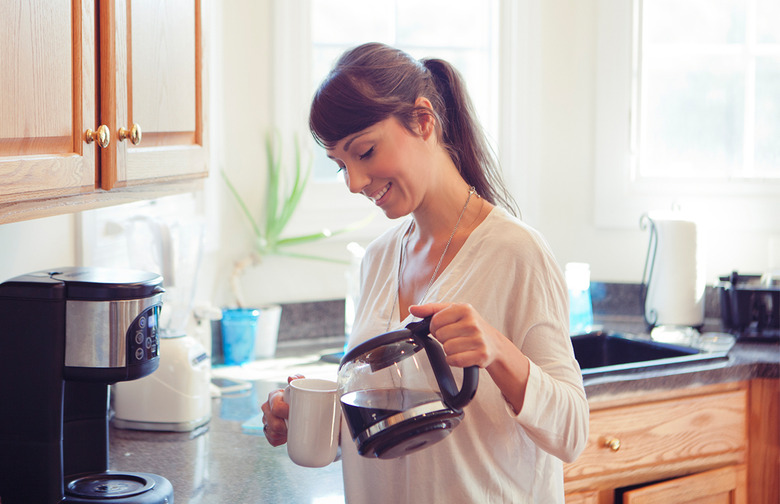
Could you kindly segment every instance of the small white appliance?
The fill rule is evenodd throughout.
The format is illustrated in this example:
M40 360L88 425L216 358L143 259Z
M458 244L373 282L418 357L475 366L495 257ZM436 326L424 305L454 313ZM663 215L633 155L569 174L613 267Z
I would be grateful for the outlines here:
M135 381L116 383L113 403L115 412L114 425L119 428L143 430L182 431L190 431L207 423L211 416L210 369L210 359L202 344L192 337L182 334L178 336L160 338L160 365L154 373Z

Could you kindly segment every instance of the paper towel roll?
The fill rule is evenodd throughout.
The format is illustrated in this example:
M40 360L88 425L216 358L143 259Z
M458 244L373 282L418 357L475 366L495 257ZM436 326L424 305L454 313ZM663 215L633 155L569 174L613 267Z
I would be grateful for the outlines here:
M705 281L696 223L679 215L655 212L648 215L656 234L657 245L653 256L653 247L648 252L648 263L652 268L647 287L647 294L644 307L647 320L657 326L665 325L688 326L694 327L703 325L704 319L704 301Z

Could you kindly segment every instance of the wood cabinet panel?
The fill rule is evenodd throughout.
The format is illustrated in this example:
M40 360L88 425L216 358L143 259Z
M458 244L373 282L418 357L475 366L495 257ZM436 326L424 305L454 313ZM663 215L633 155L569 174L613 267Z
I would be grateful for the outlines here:
M750 504L777 504L780 500L780 379L756 379L751 381L750 392L749 425L749 472L748 476L749 500Z
M133 0L129 18L131 54L128 70L129 88L132 92L129 102L130 122L143 122L148 137L159 133L194 132L196 128L195 106L196 102L196 20L195 3L191 0L169 0L162 2L155 0Z
M564 471L568 491L586 488L604 488L610 485L614 487L644 482L735 462L744 462L747 443L746 423L747 391L743 389L733 391L591 411L589 440L585 450L575 463L566 465ZM606 444L613 440L619 440L619 446L613 445L614 450Z

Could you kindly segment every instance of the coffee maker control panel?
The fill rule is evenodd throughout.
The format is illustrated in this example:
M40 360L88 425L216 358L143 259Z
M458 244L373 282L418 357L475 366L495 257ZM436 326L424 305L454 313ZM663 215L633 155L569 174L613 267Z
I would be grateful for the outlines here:
M134 320L127 333L128 347L127 361L130 366L143 363L159 357L159 330L158 325L160 306L156 305L149 308L143 312Z

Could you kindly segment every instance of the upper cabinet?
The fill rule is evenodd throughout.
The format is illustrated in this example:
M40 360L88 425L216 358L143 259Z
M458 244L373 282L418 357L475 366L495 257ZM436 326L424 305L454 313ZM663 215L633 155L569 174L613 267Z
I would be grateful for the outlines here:
M0 223L16 221L197 189L208 171L206 145L206 71L201 3L197 0L85 0L81 2L69 0L0 0L0 16L5 26L0 39Z

